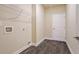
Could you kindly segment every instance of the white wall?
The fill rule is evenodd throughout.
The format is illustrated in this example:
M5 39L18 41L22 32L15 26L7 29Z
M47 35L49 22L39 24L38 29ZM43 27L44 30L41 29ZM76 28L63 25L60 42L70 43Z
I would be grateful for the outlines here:
M65 9L65 5L60 5L62 6L59 6L48 8L45 9L45 21L44 19L45 23L45 28L44 26L45 29L44 34L45 32L45 37L48 38L50 38L51 40L52 36L52 26L53 28L52 23L52 15L54 14L61 13L65 13L66 7Z
M36 7L36 39L37 43L41 41L44 37L44 10L42 6L43 5L37 4Z
M67 22L66 23L67 27L66 25L67 29L67 35L66 33L67 37L67 40L66 40L72 54L73 53L79 53L79 40L78 40L74 38L76 35L76 21L77 19L78 21L77 16L79 16L79 15L76 14L79 13L75 11L77 11L76 5L74 4L70 4L68 5L67 6ZM79 25L78 24L78 26L79 26ZM79 31L79 30L78 29L78 31Z
M32 13L32 5L16 5L23 10L21 14L18 18L8 20L6 19L4 20L0 19L0 53L13 53L27 45L30 40L31 42L32 37L32 33L31 30L32 32L31 27ZM13 26L13 32L11 33L5 33L4 28L6 26ZM4 14L3 16L5 17Z
M79 24L79 4L76 5L77 11L76 10L77 14L77 16L76 14L77 20L76 19L77 27L76 25L77 32L76 30L78 37L79 35L79 26L78 28Z

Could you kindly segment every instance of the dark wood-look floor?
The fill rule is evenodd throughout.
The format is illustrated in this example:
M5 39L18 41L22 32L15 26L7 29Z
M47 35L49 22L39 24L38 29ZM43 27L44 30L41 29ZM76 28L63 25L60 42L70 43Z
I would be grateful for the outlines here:
M57 41L53 40L46 40L48 39L44 40L41 44L38 45L40 46L34 47L36 46L32 46L28 48L19 54L70 54L70 52L67 46L66 42Z

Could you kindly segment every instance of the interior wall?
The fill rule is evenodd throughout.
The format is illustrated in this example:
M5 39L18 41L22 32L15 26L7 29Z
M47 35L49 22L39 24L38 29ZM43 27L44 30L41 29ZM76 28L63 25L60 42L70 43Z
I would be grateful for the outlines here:
M32 42L35 43L36 43L36 35L37 37L36 32L36 5L34 3L32 6Z
M44 9L42 5L38 4L36 6L36 41L37 43L41 41L44 37Z
M0 53L12 53L22 48L27 45L28 45L29 42L31 42L32 36L31 32L32 33L31 27L32 23L31 25L32 15L32 5L28 4L30 5L25 4L23 5L18 5L18 7L22 9L22 11L21 15L18 16L20 17L13 19L8 19L10 20L6 19L4 20L0 19ZM5 28L5 26L12 26L12 28L13 28L11 33L6 33ZM4 14L3 16L5 17ZM1 10L0 12L2 12Z
M78 19L77 17L79 16L78 14L78 10L79 6L78 8L77 5L73 4L69 4L68 6L67 4L67 23L66 21L67 25L67 43L70 49L71 53L79 53L79 40L78 40L75 38L73 37L76 37L78 32L79 32L79 29L77 33L76 29L77 31L76 26L79 26L77 23Z
M46 34L44 34L46 38L52 38L52 29L53 31L52 26L52 15L58 13L65 13L66 7L65 9L65 5L60 5L62 6L53 7L44 9L45 11L45 21L44 19L45 23L45 28L44 26L45 30L44 33Z

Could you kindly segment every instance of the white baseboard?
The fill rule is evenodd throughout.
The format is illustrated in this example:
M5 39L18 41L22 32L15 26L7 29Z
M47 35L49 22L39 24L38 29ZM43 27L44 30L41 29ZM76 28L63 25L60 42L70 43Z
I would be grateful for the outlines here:
M74 53L71 48L68 42L66 40L66 43L72 55L73 53L74 55Z
M44 37L46 38L41 39L40 41L36 43L32 43L33 46L37 46L46 39L50 40L54 40L55 39ZM66 42L67 41L61 40L56 40L58 41L62 41Z
M43 39L45 38L41 39L39 42L35 43L32 43L33 46L37 46L46 39Z
M32 43L32 42L28 45L25 46L18 50L12 53L14 54L18 54L25 50L27 48L31 46L37 46L46 39L43 39L45 38L41 39L39 42L35 43Z
M32 46L36 46L36 43L32 43Z
M37 42L35 46L37 46L46 39L44 38L42 39L38 42Z
M27 48L33 45L32 44L31 42L30 44L25 46L18 50L12 53L14 54L18 54L25 50Z
M52 37L48 38L50 37L46 37L43 39L54 40L56 39L50 38ZM61 41L66 42L66 40L56 40L57 41Z

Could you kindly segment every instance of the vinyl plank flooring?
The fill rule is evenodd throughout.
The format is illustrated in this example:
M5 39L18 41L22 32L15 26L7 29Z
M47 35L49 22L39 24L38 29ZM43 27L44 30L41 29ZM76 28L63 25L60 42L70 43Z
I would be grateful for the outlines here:
M20 54L71 54L66 43L66 42L57 41L53 40L46 40L48 39L44 40L41 44L40 42L39 46L35 47L36 46L32 46L21 52Z

